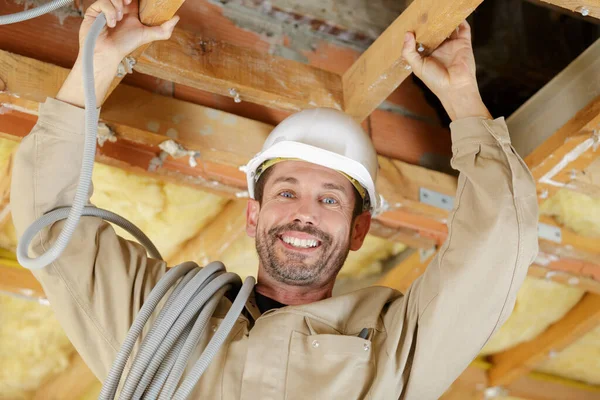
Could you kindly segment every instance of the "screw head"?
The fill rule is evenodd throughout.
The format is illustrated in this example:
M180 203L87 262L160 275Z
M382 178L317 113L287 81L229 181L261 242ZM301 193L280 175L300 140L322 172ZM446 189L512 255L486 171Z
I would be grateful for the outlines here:
M312 343L312 347L314 348L318 348L320 344L319 343L317 340L314 340Z

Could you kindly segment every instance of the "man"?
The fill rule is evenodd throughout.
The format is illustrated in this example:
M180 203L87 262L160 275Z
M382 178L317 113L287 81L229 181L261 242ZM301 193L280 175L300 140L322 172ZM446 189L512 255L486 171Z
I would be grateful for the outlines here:
M469 27L466 22L429 57L423 58L416 50L414 34L406 33L403 55L417 76L438 96L452 120L453 166L461 172L454 209L449 218L449 237L422 277L403 295L388 288L372 287L339 297L331 297L334 280L349 251L360 249L379 201L375 191L376 155L365 133L344 113L328 109L307 110L290 117L275 129L262 150L247 166L250 198L247 209L247 233L255 239L259 255L258 280L254 295L219 353L196 386L194 398L221 399L437 399L460 374L512 311L517 291L537 251L537 203L533 180L523 161L513 151L503 119L492 120L478 93ZM148 258L141 246L118 237L108 224L94 217L83 217L71 243L58 261L35 273L73 344L99 379L103 380L136 314L147 295L166 270L165 262ZM19 235L35 219L54 208L70 205L77 182L83 144L83 97L80 57L56 98L47 100L41 108L38 123L21 145L15 159L11 205ZM137 5L129 0L100 0L88 9L79 35L82 43L94 18L103 11L109 21L96 46L96 91L99 102L104 97L121 59L141 44L169 38L177 17L159 27L144 27L138 19ZM37 238L32 247L37 254L43 251L57 236L63 224L58 223ZM217 325L231 304L224 299L212 321Z

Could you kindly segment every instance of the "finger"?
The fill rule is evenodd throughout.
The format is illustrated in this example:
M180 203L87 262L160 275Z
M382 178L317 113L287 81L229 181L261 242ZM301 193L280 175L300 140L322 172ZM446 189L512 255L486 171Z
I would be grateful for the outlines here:
M148 27L144 27L144 35L143 44L149 43L153 41L160 40L166 40L170 38L173 31L180 18L179 16L175 16L169 20L158 26Z
M410 65L412 69L416 72L421 70L423 63L423 58L418 52L416 48L416 40L413 32L407 32L405 35L405 39L403 48L402 52L402 56L406 62Z
M86 14L93 18L97 17L100 13L104 14L107 21L107 25L112 28L116 26L117 14L116 10L112 3L108 0L100 0L95 3L88 8Z
M466 39L471 40L471 28L469 24L465 19L459 26L458 29L458 37Z
M114 7L116 11L116 17L117 21L121 21L123 17L123 0L111 0L111 2Z

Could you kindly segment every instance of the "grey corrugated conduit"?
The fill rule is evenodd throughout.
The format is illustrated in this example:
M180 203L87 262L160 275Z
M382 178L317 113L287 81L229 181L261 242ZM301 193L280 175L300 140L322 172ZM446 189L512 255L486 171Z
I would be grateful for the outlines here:
M226 272L224 265L216 261L203 268L192 262L185 262L169 270L151 292L138 313L104 382L99 399L113 400L122 381L122 387L119 399L186 399L232 330L254 287L254 277L247 278L242 285L239 275ZM17 257L20 264L29 269L41 269L55 261L67 246L82 215L98 217L122 227L133 235L147 250L151 257L162 260L161 255L147 236L132 223L120 216L109 211L86 205L92 176L96 147L98 121L93 66L93 53L96 40L106 23L105 15L100 14L93 23L83 48L83 79L85 95L85 132L83 161L78 185L72 206L54 210L40 217L26 230L18 244ZM210 319L224 295L231 290L239 292L230 309L186 378L181 381L192 354L207 326ZM39 232L58 221L67 219L59 236L49 250L36 258L30 258L28 252L31 242ZM0 25L23 21L39 16L68 4L72 0L57 0L38 8L7 16L0 16ZM159 303L171 291L170 295L141 344L133 360L127 377L123 380L123 373L136 343Z

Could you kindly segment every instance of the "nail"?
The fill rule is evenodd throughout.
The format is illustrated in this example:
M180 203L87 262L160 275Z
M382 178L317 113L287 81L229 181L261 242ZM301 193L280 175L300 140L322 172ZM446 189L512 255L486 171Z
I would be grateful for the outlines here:
M122 10L118 10L117 13L117 17L119 21L122 20L123 16L123 14Z
M407 32L406 31L404 41L407 42L410 40L410 34L411 33Z

